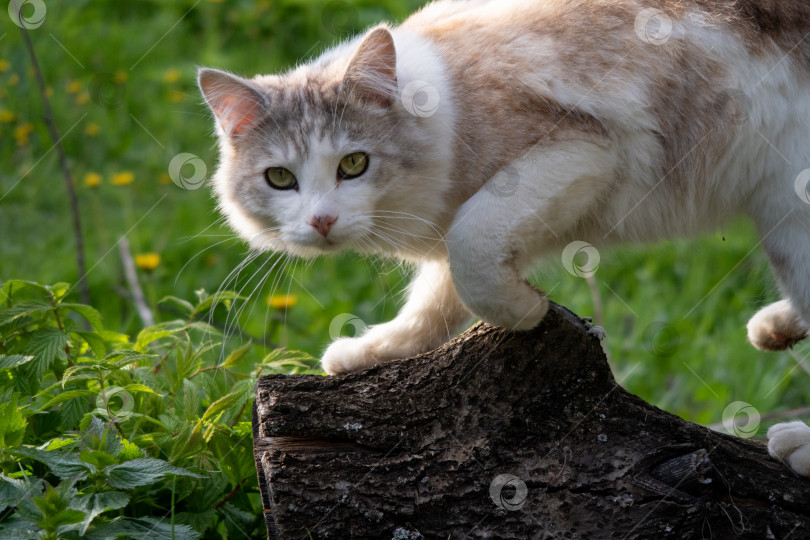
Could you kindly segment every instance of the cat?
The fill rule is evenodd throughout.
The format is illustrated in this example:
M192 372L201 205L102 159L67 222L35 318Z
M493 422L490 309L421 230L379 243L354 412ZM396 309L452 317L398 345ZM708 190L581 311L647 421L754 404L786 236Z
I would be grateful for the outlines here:
M802 0L748 0L708 2L704 0L442 0L426 6L397 27L378 26L285 73L245 79L216 69L200 69L198 83L215 117L221 157L213 183L220 207L232 227L255 248L309 257L351 249L361 253L381 253L420 265L404 306L392 321L371 327L361 336L335 340L324 353L321 363L328 374L341 374L437 348L475 318L517 331L535 328L549 308L547 296L523 278L538 258L559 252L576 240L597 246L659 240L713 229L737 214L747 214L755 223L785 299L760 310L748 323L748 339L758 349L783 350L807 336L810 314L810 2ZM799 473L810 477L810 428L799 421L771 428L769 450Z

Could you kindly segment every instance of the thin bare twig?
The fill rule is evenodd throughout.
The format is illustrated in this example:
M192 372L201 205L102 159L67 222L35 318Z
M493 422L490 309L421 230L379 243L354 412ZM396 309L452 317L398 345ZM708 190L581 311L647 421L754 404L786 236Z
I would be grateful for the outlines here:
M50 102L47 96L46 87L42 71L38 62L28 30L22 22L22 14L20 13L22 32L25 44L32 62L33 68L42 99L44 112L43 119L58 154L60 166L65 180L72 217L72 221L76 245L76 257L79 277L78 284L83 304L90 304L90 294L86 279L86 271L85 256L78 200L76 193L74 181L69 168L66 155L62 146L59 134L54 123Z
M137 311L145 327L149 327L154 326L155 322L154 315L148 306L142 289L138 279L134 262L130 252L130 246L127 238L124 235L119 242L119 253L123 264L125 277L131 292L131 296Z

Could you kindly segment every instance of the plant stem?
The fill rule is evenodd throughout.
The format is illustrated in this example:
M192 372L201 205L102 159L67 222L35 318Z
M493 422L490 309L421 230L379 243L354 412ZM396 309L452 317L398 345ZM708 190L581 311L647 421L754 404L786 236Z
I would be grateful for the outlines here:
M242 486L249 478L244 478L236 485L230 493L223 498L223 500L218 503L215 507L215 509L219 509L233 497L240 490Z
M58 327L61 332L65 332L55 301L52 291L48 293L48 294L51 305L52 305ZM67 361L69 366L74 366L70 357L71 353L69 343L65 342L65 350L67 357Z
M84 245L81 226L78 200L75 189L75 184L69 168L66 155L62 146L60 137L53 120L53 116L45 85L44 78L33 47L28 30L23 23L21 27L26 47L30 56L43 104L44 113L43 118L58 155L61 169L65 180L72 217L73 228L76 244L76 257L79 277L78 281L82 302L87 305L91 303L89 290L86 278L86 270Z

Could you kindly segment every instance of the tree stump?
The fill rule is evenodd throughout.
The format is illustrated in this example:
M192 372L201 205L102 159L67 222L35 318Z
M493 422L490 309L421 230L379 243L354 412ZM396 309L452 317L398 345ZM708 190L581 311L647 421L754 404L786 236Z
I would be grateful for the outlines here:
M512 332L480 323L441 348L413 358L379 365L364 371L339 377L273 375L261 378L257 384L253 423L255 456L270 539L446 539L623 538L630 539L701 538L810 539L810 483L768 456L764 443L735 438L683 420L650 405L621 388L614 380L598 338L588 334L584 322L563 307L553 306L544 321L531 332Z

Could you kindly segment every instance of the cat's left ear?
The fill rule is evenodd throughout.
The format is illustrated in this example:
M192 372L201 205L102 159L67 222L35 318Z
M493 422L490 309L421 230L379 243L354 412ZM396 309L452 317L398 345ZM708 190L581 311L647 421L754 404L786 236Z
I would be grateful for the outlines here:
M266 97L249 81L219 70L207 68L202 68L198 74L198 83L204 97L214 114L219 125L225 133L231 136L237 135L255 125L265 115L268 105Z
M396 65L396 51L392 34L387 27L381 26L371 31L363 40L350 61L343 82L345 90L361 100L388 107L393 103L397 90Z

